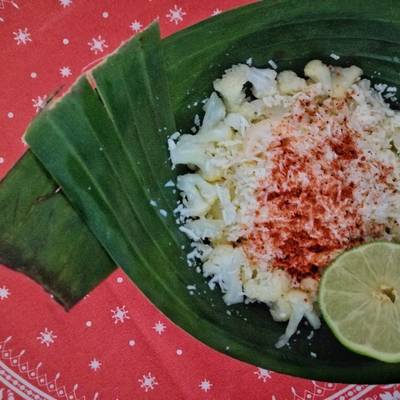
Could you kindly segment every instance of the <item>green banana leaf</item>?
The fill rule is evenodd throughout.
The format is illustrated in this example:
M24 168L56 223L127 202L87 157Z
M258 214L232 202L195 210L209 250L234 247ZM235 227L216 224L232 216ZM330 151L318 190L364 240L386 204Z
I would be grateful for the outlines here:
M212 81L231 65L252 57L255 65L263 67L270 58L282 69L290 68L300 72L305 63L314 57L333 63L328 54L334 52L340 56L339 65L358 64L370 78L379 71L378 81L399 85L400 8L395 1L324 0L318 1L270 0L227 13L173 35L162 42L162 49L156 39L154 26L107 61L100 69L93 72L100 99L83 77L69 95L51 109L43 112L29 128L27 139L35 153L60 185L102 245L143 291L164 313L185 330L205 343L225 353L260 366L295 375L333 381L368 383L396 382L400 375L400 364L385 364L350 353L340 345L325 326L315 333L312 343L306 338L310 330L304 326L289 348L276 350L273 345L284 329L283 324L272 321L266 308L260 305L229 307L230 316L217 291L210 291L202 278L186 265L181 246L189 245L179 232L172 217L173 197L163 185L172 174L167 165L166 135L173 131L173 114L179 128L188 132L194 114L198 112L200 101L210 93ZM196 293L192 297L186 288L190 284L196 284ZM169 212L165 219L159 213L161 207ZM157 208L151 206L150 200L157 201Z
M0 262L28 275L52 293L58 301L68 309L83 297L111 272L116 268L114 263L65 198L54 182L31 152L27 152L0 184Z

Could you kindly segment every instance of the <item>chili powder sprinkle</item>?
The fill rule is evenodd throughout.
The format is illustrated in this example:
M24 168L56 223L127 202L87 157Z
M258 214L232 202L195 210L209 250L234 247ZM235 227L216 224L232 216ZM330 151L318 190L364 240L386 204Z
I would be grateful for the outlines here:
M351 128L348 119L349 112L348 98L339 100L330 98L322 100L300 96L296 102L293 112L279 121L273 130L274 140L265 150L265 155L271 162L271 168L267 179L260 181L256 193L258 207L253 228L244 241L243 247L249 259L256 265L266 253L271 254L271 262L273 267L284 269L296 280L311 276L318 279L323 268L340 252L363 242L366 237L379 237L383 232L383 226L378 224L366 224L359 211L360 205L355 196L356 183L351 178L356 175L361 176L373 168L379 172L374 175L379 182L385 182L391 169L376 161L368 160L356 144L360 134Z

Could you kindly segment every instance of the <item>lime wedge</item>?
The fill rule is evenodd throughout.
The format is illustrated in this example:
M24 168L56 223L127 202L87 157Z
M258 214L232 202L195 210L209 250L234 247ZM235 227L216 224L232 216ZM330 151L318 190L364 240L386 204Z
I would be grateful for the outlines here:
M400 362L400 244L385 242L373 242L355 248L340 255L325 271L320 282L319 297L319 303L324 319L338 340L346 347L354 352L386 362Z

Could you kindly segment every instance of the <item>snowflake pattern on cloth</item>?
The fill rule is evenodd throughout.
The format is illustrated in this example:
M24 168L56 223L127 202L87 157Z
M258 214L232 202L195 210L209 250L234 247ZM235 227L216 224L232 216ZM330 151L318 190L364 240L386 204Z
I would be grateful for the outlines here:
M142 376L142 378L138 379L139 384L140 382L140 387L144 389L145 392L148 392L149 390L153 390L158 383L156 380L156 379L150 372L147 374Z
M26 45L27 43L32 41L31 36L32 35L28 32L28 28L24 28L24 29L19 28L16 32L13 32L14 38L15 42L16 40L17 45L24 44L22 45Z
M53 344L55 340L58 337L50 330L47 329L49 328L45 328L44 331L40 332L39 336L37 338L40 342L40 343L45 345L48 347L52 344Z
M60 75L64 78L68 77L72 75L71 68L67 66L64 66L59 69Z
M102 38L101 35L98 35L96 39L96 37L92 38L92 40L88 42L89 47L92 52L94 52L94 54L103 53L104 51L108 46L106 43L105 39Z
M65 8L70 6L72 4L72 0L59 0L60 5Z
M36 98L32 99L32 104L35 109L36 113L37 113L42 109L45 107L46 103L47 95L43 95L45 96L37 96Z
M202 391L207 392L211 389L213 385L209 380L205 379L204 380L203 379L199 385L199 386Z
M67 313L43 289L21 274L0 266L0 400L20 400L22 392L25 399L104 400L148 399L201 400L208 398L218 400L250 398L256 400L353 400L400 400L400 385L373 386L332 384L294 378L240 362L208 348L178 328L153 306L119 269L76 306ZM155 18L159 19L163 37L181 28L252 0L216 0L200 3L194 0L171 0L149 1L129 0L107 1L46 0L42 1L0 0L0 28L5 32L1 48L14 56L5 63L0 63L0 75L2 79L2 101L0 105L0 126L4 127L0 139L0 172L2 178L25 150L21 136L30 120L45 107L48 99L59 90L66 91L74 79L116 48L130 36L139 32Z
M165 324L159 321L153 326L154 331L160 335L163 334L166 329L166 328Z
M130 319L130 317L128 315L128 310L125 309L126 306L125 305L121 307L116 307L115 310L111 310L112 314L112 319L113 319L115 324L122 323L124 323L126 319Z
M175 6L171 9L169 9L169 11L166 15L166 16L170 22L175 23L175 25L177 25L181 22L183 21L183 17L187 14L185 13L187 12L183 11L182 7L178 7L177 5L173 5Z
M95 358L94 358L90 361L89 365L90 369L94 371L96 371L100 369L102 364L100 361Z
M10 295L11 294L9 289L5 286L1 287L0 288L0 301L7 299Z
M142 23L136 20L134 20L130 25L130 29L131 27L132 31L137 33L137 32L141 31L143 27Z
M269 370L261 368L258 368L257 371L254 372L254 375L255 373L260 381L261 379L264 383L267 382L268 379L271 379L271 374Z

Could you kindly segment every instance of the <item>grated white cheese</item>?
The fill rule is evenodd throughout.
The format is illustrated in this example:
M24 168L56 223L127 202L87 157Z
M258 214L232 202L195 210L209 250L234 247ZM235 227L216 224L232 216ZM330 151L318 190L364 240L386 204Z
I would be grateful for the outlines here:
M274 60L270 59L268 62L268 63L273 69L277 69L278 67Z
M164 185L164 187L175 187L175 183L171 180L167 181Z

